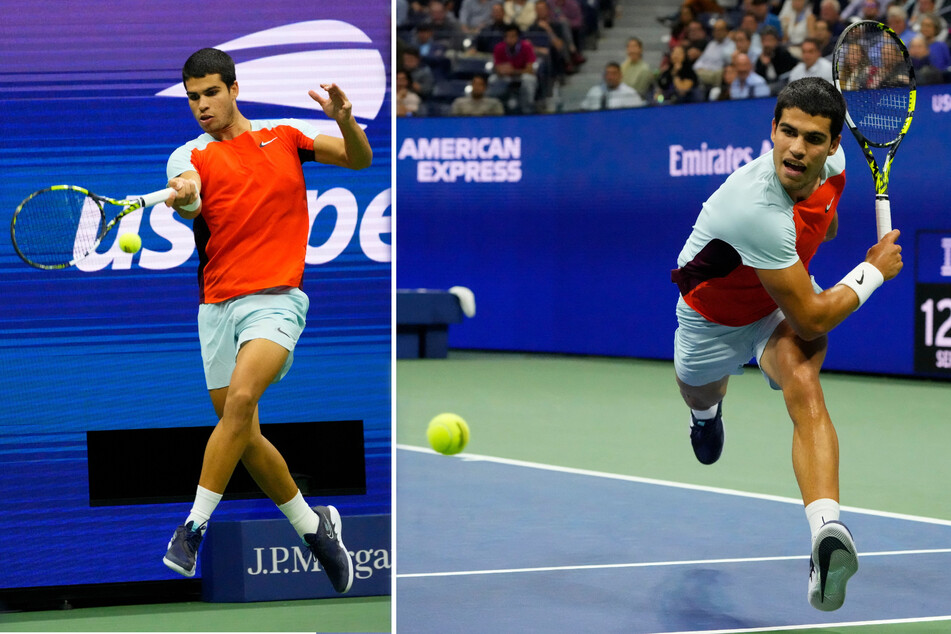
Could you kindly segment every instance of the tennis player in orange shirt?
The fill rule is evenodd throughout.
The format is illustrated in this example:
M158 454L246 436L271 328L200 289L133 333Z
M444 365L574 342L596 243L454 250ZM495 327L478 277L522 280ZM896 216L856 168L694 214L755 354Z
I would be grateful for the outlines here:
M248 120L237 107L238 87L233 59L223 51L207 48L195 52L183 66L183 80L192 112L204 134L176 149L168 159L168 185L177 191L166 202L184 218L194 220L194 234L199 256L199 333L207 387L219 420L206 446L194 505L184 522L175 530L163 562L187 578L195 574L198 550L208 522L240 460L264 492L277 504L322 566L338 593L346 593L353 583L353 562L341 539L341 517L333 506L309 506L292 478L281 454L261 433L257 403L269 385L280 380L291 367L294 347L303 329L310 301L301 288L310 227L302 163L307 160L359 170L371 165L372 151L366 136L352 116L350 101L336 84L321 85L327 96L311 90L309 94L339 127L341 138L319 134L306 122L294 120Z

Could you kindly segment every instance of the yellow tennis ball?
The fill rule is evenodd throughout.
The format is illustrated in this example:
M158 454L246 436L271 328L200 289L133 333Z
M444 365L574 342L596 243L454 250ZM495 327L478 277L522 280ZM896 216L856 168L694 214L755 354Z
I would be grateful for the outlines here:
M458 415L450 413L442 413L433 418L429 423L427 430L427 439L434 450L445 455L457 454L465 448L469 440L470 433L467 423Z
M141 247L141 239L139 235L132 233L124 233L119 238L119 246L121 250L127 253L136 253Z

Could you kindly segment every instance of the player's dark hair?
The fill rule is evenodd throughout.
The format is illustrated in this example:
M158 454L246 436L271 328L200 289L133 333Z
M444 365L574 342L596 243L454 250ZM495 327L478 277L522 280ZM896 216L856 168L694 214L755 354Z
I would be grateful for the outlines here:
M225 85L230 88L236 81L235 67L234 60L226 52L212 48L203 48L192 54L183 66L182 73L183 83L191 78L199 78L215 74L220 75Z
M807 77L789 83L778 95L773 117L777 123L781 120L784 109L797 108L812 116L822 116L830 119L830 133L833 139L841 134L846 114L846 103L840 92L830 83L824 79L816 77Z

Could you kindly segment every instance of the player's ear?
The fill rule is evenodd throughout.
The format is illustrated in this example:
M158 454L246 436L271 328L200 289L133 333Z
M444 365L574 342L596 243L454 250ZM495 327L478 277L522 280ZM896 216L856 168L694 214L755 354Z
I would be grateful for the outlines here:
M233 99L237 97L239 92L239 89L237 79L229 88L229 92L230 92Z
M830 156L834 155L839 147L842 137L840 133L833 141L832 141L828 155Z
M770 137L773 144L775 146L776 131L777 127L777 122L775 118L772 119L771 128L771 132Z

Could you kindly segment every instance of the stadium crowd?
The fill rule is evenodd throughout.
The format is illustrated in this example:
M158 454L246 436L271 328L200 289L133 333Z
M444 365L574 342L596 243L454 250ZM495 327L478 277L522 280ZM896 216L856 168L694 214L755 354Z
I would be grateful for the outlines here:
M869 18L889 25L907 45L919 84L951 82L951 53L948 46L951 0L945 8L945 0L685 0L676 14L656 16L668 34L659 66L653 68L643 57L644 45L637 32L631 32L624 51L618 51L618 59L597 70L601 79L592 85L579 108L590 110L774 96L788 81L812 75L832 81L832 55L836 39L851 22ZM398 116L471 116L546 112L552 94L572 80L587 61L583 52L594 47L606 29L614 28L618 0L396 0L397 64L394 94Z

